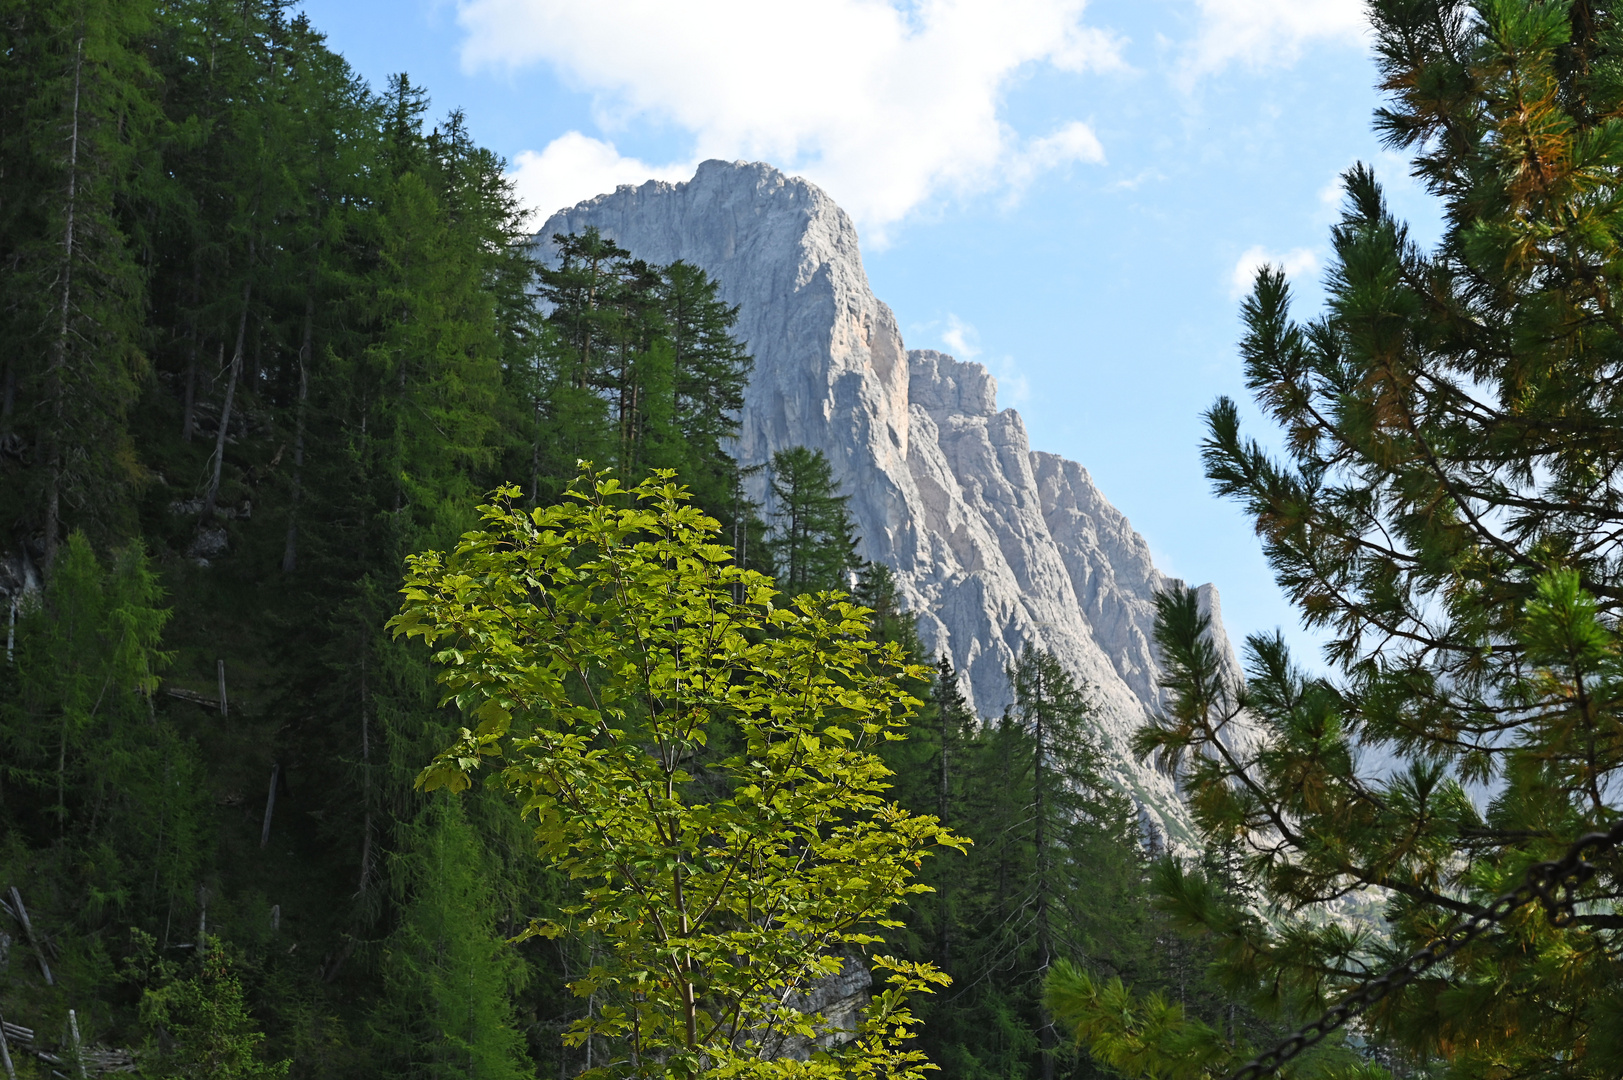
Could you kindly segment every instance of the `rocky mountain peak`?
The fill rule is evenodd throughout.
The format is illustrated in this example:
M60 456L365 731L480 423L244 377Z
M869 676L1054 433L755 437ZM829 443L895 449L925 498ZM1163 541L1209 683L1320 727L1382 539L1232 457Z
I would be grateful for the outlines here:
M996 413L997 381L983 365L972 362L962 362L947 354L926 349L909 351L910 404L918 406L938 422L950 415L990 417Z
M1011 700L1006 670L1026 643L1053 652L1094 698L1101 735L1115 750L1114 776L1175 841L1188 835L1182 806L1165 777L1131 760L1126 741L1159 699L1153 638L1154 596L1173 582L1154 567L1147 544L1098 490L1082 465L1032 449L1019 413L996 408L997 381L984 366L932 350L906 350L893 313L871 293L852 220L820 188L762 163L706 161L689 182L625 186L552 215L537 235L545 259L552 235L596 228L637 257L659 264L686 259L719 281L722 298L741 309L737 331L755 357L736 453L744 465L766 462L775 451L799 444L824 451L850 497L863 557L892 566L903 601L918 615L920 636L928 651L950 657L969 699L982 715L994 715ZM1201 587L1219 643L1226 655L1215 588ZM752 495L765 500L765 477Z

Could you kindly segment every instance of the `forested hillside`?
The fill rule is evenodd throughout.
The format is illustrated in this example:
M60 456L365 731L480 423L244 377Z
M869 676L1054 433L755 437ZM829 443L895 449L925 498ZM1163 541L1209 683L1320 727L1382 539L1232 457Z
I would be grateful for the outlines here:
M820 454L790 450L768 465L778 513L762 521L726 451L751 363L711 282L693 266L643 264L594 233L558 238L559 268L540 269L500 161L405 75L372 89L279 0L0 2L0 336L0 544L9 627L0 693L0 890L0 1001L17 1076L39 1076L75 1042L132 1051L147 1076L568 1076L605 1061L608 1045L563 1046L564 1027L604 1003L563 989L596 961L591 937L506 942L574 896L577 887L542 861L509 798L489 789L420 795L412 782L463 721L440 700L426 649L389 636L407 554L453 546L489 489L514 482L532 505L556 501L584 458L632 477L673 468L744 562L795 592L856 586L880 636L919 651L882 566L858 566L842 499ZM1020 703L1001 719L968 715L949 669L914 690L925 702L908 741L891 744L896 798L976 841L969 854L931 860L897 947L942 966L956 981L923 1007L925 1049L954 1077L1095 1075L1095 1066L1042 1018L1042 977L1060 957L1172 997L1232 1031L1258 1023L1207 982L1203 947L1179 939L1145 899L1149 864L1132 806L1098 780L1085 700L1049 657L1029 653L1014 672Z

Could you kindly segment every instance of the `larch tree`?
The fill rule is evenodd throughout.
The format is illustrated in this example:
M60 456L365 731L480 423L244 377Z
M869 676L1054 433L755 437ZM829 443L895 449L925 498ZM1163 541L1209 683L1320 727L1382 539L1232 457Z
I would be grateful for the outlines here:
M753 359L734 334L739 309L719 299L719 284L698 267L679 260L661 269L661 282L657 289L666 333L671 343L672 418L683 442L683 460L661 463L680 468L684 476L704 477L705 489L694 488L703 505L719 510L728 507L737 479L737 466L728 449L736 436Z
M790 595L827 590L849 591L852 574L862 565L855 552L857 539L847 506L850 496L843 494L823 451L797 446L774 453L769 470L772 501L772 528L769 543L780 584Z

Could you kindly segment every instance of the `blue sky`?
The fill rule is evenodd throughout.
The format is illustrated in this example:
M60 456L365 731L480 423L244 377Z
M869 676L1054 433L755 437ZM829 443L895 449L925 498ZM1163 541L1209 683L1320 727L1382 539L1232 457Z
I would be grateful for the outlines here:
M1358 0L690 0L304 0L309 18L375 87L402 70L431 93L436 113L463 108L474 136L509 159L521 194L542 213L650 175L681 180L705 157L762 159L818 182L857 220L875 293L895 310L909 347L935 347L986 363L1000 378L1000 402L1023 413L1034 447L1079 460L1149 542L1162 568L1195 583L1216 582L1231 636L1282 627L1312 657L1312 645L1273 583L1245 518L1210 494L1199 463L1200 414L1220 393L1245 398L1236 348L1243 283L1263 259L1287 267L1304 317L1316 310L1341 172L1358 160L1372 164L1423 242L1436 236L1436 211L1371 132L1375 77Z

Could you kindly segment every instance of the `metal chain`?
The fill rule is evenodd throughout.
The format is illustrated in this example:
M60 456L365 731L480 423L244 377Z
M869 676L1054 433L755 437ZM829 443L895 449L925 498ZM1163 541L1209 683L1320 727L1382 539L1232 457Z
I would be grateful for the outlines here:
M1574 921L1575 891L1595 874L1595 866L1587 859L1623 844L1623 820L1608 831L1589 833L1576 840L1559 860L1538 863L1529 868L1521 885L1497 898L1494 902L1382 976L1365 982L1359 989L1268 1052L1258 1056L1229 1076L1228 1080L1261 1080L1359 1015L1379 1001L1447 959L1516 910L1535 899L1542 903L1551 926L1566 927Z

